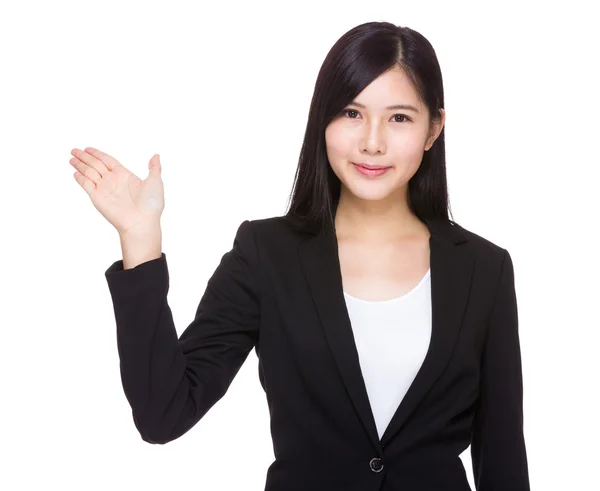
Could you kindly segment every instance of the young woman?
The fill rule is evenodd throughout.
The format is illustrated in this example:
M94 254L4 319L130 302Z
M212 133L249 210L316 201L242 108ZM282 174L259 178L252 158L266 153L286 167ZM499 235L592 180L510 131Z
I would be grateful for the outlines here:
M242 222L232 245L209 280L194 319L178 339L167 297L169 282L166 254L161 251L160 217L165 203L158 155L150 159L148 179L141 181L112 157L93 148L73 151L76 178L98 209L119 231L124 256L105 271L116 317L123 386L138 430L146 442L162 444L178 438L192 428L226 392L252 348L259 358L259 377L268 401L275 458L267 472L265 491L401 490L464 491L470 488L459 455L470 445L477 491L529 491L528 466L523 432L522 375L513 265L508 251L449 220L444 145L444 103L442 77L433 47L416 31L384 22L368 22L349 31L335 43L325 60L316 83L289 210L284 216Z

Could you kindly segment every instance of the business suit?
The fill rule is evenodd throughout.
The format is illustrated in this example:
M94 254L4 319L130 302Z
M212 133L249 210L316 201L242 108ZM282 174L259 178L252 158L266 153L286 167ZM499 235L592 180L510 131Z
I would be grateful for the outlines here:
M125 271L117 260L106 272L115 312L123 386L141 437L149 443L166 443L186 433L224 394L253 347L259 359L259 379L265 391L269 409L275 461L268 467L265 491L397 491L466 491L470 489L459 455L470 445L477 491L529 491L527 459L523 433L522 378L513 264L509 252L454 223L425 220L430 233L432 340L423 364L380 441L364 384L344 298L335 230L331 227L310 227L289 216L242 222L237 231L232 249L223 255L198 305L196 316L178 340L167 299L168 273L165 255Z

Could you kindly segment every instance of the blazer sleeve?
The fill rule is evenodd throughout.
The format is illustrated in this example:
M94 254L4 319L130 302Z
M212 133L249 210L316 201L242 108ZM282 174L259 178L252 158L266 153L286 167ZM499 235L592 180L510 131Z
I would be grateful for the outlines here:
M260 312L258 269L258 253L251 223L247 219L239 226L231 249L223 255L218 266L208 281L194 318L178 339L167 297L169 282L166 255L140 264L131 269L123 270L123 260L116 261L105 272L114 308L122 385L131 408L134 422L143 440L155 444L163 444L178 438L194 426L225 393L258 339Z
M513 264L510 254L505 249L501 270L500 277L492 310L482 357L479 403L475 415L472 432L471 453L475 485L477 491L530 491L527 459L523 428L523 388L520 344L518 330L518 317Z

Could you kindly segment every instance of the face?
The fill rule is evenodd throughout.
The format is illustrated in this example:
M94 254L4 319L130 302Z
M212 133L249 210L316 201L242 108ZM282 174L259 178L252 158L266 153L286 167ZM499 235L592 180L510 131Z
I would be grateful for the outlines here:
M444 111L439 125L430 125L428 110L420 101L409 79L398 66L373 81L327 127L325 133L327 156L333 171L342 183L340 201L347 198L372 201L406 199L408 182L418 169L425 150L429 150L442 129L445 118ZM362 174L353 163L361 163L390 167L382 175L370 176ZM398 104L414 106L414 110L410 108L386 108Z

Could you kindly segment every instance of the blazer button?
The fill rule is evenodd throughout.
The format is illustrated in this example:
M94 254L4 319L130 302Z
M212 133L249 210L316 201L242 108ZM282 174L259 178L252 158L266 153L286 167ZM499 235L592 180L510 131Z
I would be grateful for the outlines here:
M384 466L380 458L372 458L370 462L370 467L372 471L377 473L382 471Z

